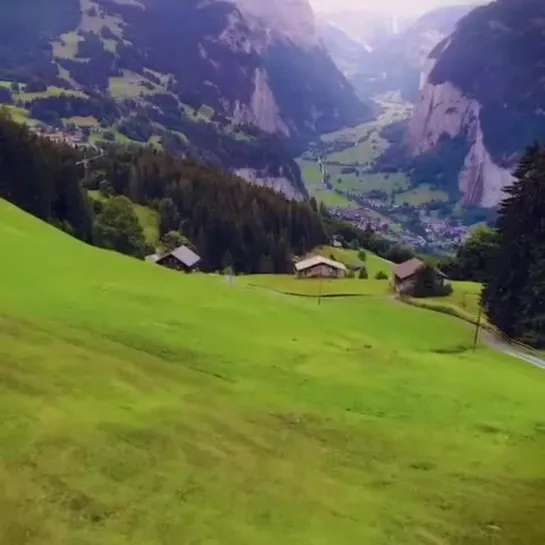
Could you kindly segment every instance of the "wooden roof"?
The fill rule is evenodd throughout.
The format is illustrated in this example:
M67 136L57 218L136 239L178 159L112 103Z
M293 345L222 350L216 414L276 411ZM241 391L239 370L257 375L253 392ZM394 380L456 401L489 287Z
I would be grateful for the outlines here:
M398 265L395 270L395 277L401 280L404 280L413 276L420 270L425 266L424 262L416 258L412 259Z
M187 247L183 245L179 247L158 259L157 262L160 263L167 257L172 256L176 258L179 262L183 263L186 267L191 268L195 266L201 259L197 254Z

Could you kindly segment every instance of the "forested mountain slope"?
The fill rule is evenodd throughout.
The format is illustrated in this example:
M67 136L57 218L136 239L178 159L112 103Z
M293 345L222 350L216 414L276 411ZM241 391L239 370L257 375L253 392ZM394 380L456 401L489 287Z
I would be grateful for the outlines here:
M159 237L175 231L187 237L202 257L201 270L217 271L229 266L240 272L291 272L293 256L303 254L327 240L323 218L309 202L294 202L271 190L252 186L236 176L199 164L192 160L176 158L150 147L134 147L128 150L111 147L85 171L78 163L82 153L68 145L58 144L32 134L23 126L0 117L0 198L6 199L34 215L87 242L141 258L156 251L156 246L147 246L142 232L125 221L130 203L127 199L156 211L159 221ZM110 197L123 197L109 212L114 221L107 225L107 236L97 236L97 227ZM100 190L106 200L90 204L86 189Z
M1 100L28 109L32 118L58 125L74 117L94 118L101 127L112 127L131 140L148 141L154 137L161 138L170 151L190 152L219 166L247 172L250 177L291 185L293 196L305 193L296 168L278 138L300 142L319 132L332 130L367 117L369 112L334 65L318 41L297 40L297 36L306 36L315 23L307 0L276 2L274 9L258 13L248 1L240 5L221 1L201 2L194 0L62 0L54 2L22 0L3 8L0 18L0 78L6 82L29 83L38 94L31 97L3 90ZM303 13L287 33L273 30L284 28L281 15ZM46 93L52 87L79 92L75 93Z

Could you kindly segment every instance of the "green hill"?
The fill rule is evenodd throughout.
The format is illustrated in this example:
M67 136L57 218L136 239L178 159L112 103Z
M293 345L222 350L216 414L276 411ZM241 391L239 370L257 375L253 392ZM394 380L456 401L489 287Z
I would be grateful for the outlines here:
M334 259L343 263L348 266L361 266L362 262L359 257L357 251L329 246L323 246L318 249L318 253L325 257L329 257L333 256ZM364 263L368 271L369 278L373 278L381 271L390 276L394 267L393 263L385 259L378 256L372 252L365 250L366 258Z
M407 545L438 544L511 545L544 543L544 425L542 375L534 368L482 348L468 353L472 331L452 318L378 298L316 302L228 284L220 276L182 275L85 245L0 200L0 247L3 256L0 313L0 545L105 545L199 543L233 545L393 543Z

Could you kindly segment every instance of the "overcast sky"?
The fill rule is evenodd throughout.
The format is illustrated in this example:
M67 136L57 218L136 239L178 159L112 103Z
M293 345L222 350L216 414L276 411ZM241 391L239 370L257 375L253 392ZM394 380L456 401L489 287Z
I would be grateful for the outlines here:
M366 11L375 11L395 13L422 13L438 7L451 5L470 4L486 3L486 0L309 0L316 11L337 11L343 9L356 9Z

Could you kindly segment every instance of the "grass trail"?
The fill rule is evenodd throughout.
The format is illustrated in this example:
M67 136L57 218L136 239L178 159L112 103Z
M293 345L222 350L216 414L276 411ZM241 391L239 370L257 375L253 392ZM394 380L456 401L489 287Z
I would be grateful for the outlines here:
M3 256L0 304L0 545L249 544L269 545L286 544L520 545L544 543L545 421L543 414L543 376L540 371L482 348L475 354L467 351L472 336L467 326L449 317L371 297L354 300L330 300L319 307L314 302L246 288L240 280L230 287L218 276L182 275L84 245L0 201L0 247Z

